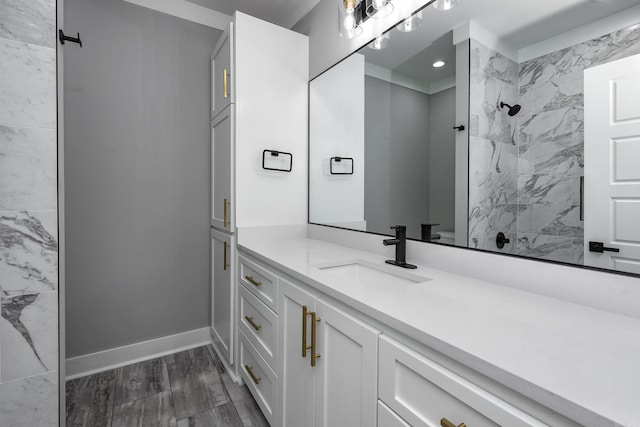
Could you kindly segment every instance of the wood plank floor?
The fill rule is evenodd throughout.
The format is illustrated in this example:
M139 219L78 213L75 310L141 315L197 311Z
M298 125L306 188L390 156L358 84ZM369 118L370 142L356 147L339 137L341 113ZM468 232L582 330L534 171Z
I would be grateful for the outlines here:
M68 381L66 385L66 412L67 426L80 427L144 427L148 426L195 427L268 427L268 423L246 386L234 384L210 345L198 348Z

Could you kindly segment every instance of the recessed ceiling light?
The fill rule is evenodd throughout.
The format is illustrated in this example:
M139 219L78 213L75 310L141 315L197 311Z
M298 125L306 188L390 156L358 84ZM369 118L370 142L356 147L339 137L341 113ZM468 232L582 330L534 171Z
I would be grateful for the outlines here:
M437 60L432 64L434 68L438 68L443 67L446 63L445 61L441 60Z

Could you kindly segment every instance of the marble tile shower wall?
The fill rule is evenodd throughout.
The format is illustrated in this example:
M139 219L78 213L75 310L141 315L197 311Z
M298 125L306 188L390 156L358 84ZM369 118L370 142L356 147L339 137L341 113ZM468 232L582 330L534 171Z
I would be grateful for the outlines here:
M583 174L584 116L584 85L583 72L587 68L635 54L640 53L640 28L631 27L519 64L471 39L470 98L470 136L469 239L471 247L572 263L583 263L583 223L580 219L580 178ZM523 109L513 118L498 107L501 101L510 104L519 103ZM496 248L495 237L502 230L511 241L502 249Z
M470 52L470 113L469 170L470 183L469 190L469 246L476 248L511 253L515 252L516 244L518 211L517 188L517 147L515 139L515 132L517 128L517 118L508 116L505 110L498 108L501 101L511 105L516 104L518 97L518 64L481 44L471 39ZM503 231L510 241L502 250L496 247L496 234Z
M0 0L0 119L0 300L1 304L0 335L0 424L9 426L53 426L58 424L58 290L57 193L56 37L56 0Z
M518 150L518 203L520 208L518 219L518 254L573 263L583 263L584 223L579 219L580 197L580 178L584 173L584 83L583 72L587 68L635 54L640 53L640 28L630 27L520 64L519 79L519 99L522 109L518 116L519 121Z

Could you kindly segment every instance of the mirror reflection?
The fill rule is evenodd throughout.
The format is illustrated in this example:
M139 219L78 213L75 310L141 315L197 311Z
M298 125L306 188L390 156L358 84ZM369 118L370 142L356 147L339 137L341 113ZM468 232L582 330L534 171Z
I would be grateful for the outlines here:
M390 225L407 225L407 236L412 239L640 274L640 102L640 8L637 0L548 2L538 5L503 0L461 1L451 10L441 11L430 5L420 11L422 25L408 32L404 21L310 82L310 222L390 235ZM499 21L495 16L520 17Z

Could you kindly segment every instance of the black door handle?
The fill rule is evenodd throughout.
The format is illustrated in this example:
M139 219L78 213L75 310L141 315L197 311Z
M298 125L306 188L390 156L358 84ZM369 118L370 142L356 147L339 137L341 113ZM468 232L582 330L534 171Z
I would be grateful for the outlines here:
M603 242L598 242L590 241L589 244L589 251L593 252L602 253L605 251L612 252L620 252L620 249L611 247L605 247Z

